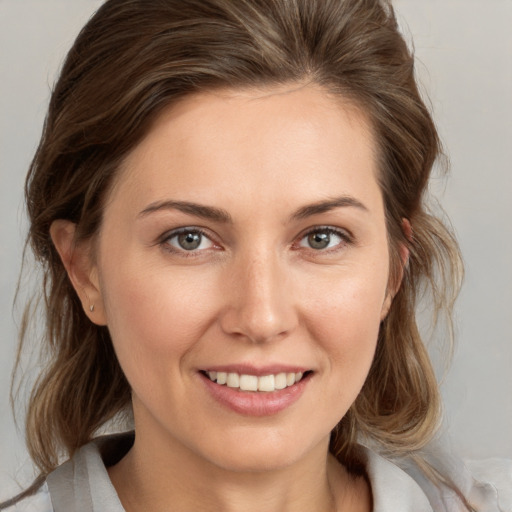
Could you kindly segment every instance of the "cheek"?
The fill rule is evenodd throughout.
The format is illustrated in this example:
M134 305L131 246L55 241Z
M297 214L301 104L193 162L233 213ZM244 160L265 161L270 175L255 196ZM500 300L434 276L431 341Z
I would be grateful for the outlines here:
M160 268L138 265L135 270L130 264L103 270L106 278L102 280L102 290L109 329L118 358L129 380L143 373L146 378L153 379L161 373L167 376L170 360L175 365L179 365L207 327L214 309L211 279L196 278Z
M315 288L308 286L304 291L308 297L306 311L310 312L311 327L315 330L318 338L330 340L334 343L338 342L344 346L356 345L367 340L373 340L380 324L383 305L386 299L386 283L385 274L375 272L370 275L358 275L354 272L350 275L337 276L329 280L322 286L316 287L316 293L310 292ZM350 274L349 271L343 274Z
M332 388L335 393L345 395L348 400L354 400L365 380L374 356L381 320L381 313L386 294L386 279L382 277L387 275L384 270L384 274L378 272L362 276L355 275L339 279L339 284L330 283L329 292L316 294L315 300L309 301L306 316L311 337L318 340L318 348L328 354L328 363L331 376L338 383Z

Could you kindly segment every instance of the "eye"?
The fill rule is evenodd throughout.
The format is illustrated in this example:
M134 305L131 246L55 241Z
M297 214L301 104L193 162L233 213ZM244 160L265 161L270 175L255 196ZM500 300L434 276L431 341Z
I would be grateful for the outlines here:
M174 251L196 252L214 247L214 243L209 239L203 231L197 228L182 228L166 235L162 242L168 248Z
M348 235L343 232L333 228L327 227L323 227L321 228L316 228L305 234L299 243L299 247L304 247L318 251L335 248L350 241Z

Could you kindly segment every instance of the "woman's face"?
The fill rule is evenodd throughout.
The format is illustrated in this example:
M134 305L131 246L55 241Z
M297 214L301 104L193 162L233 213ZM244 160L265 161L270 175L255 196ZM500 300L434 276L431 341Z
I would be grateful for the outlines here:
M119 361L132 388L137 440L156 453L169 445L176 452L227 469L279 468L320 453L325 457L330 432L357 397L372 363L380 323L389 308L388 283L389 259L383 202L376 177L375 145L368 122L360 112L316 87L306 87L202 93L188 98L164 112L124 163L105 209L104 219L97 243L96 266L92 275L103 301L93 314L98 322L108 325Z

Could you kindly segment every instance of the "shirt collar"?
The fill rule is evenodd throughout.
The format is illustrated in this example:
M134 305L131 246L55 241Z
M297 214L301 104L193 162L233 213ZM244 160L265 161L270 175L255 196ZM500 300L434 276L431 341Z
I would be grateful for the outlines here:
M365 464L368 477L371 487L373 499L373 512L434 512L427 497L421 488L414 479L396 465L376 453L368 448L363 447L363 452L366 459Z
M103 458L118 460L124 455L133 441L133 433L117 435L102 437L82 447L72 459L60 466L50 474L47 481L55 512L98 512L106 510L113 512L125 512L110 480ZM416 481L396 465L367 448L362 447L365 465L373 496L373 512L434 512L428 499Z

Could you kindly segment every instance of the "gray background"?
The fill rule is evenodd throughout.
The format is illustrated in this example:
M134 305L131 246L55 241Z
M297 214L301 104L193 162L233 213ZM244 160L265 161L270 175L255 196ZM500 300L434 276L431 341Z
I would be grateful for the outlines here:
M466 263L466 281L457 307L458 345L452 367L442 386L446 407L444 434L451 446L464 457L512 456L512 200L512 0L399 0L395 3L405 34L414 37L419 72L424 89L428 92L444 143L451 159L452 172L448 182L436 180L435 187L459 237ZM63 57L79 29L101 2L97 0L0 0L0 312L0 478L7 473L21 475L19 468L27 463L22 436L15 428L8 402L8 391L16 341L16 315L11 312L20 261L25 228L22 201L22 186L25 173L37 143L52 83ZM0 497L8 492L4 483L0 488Z

